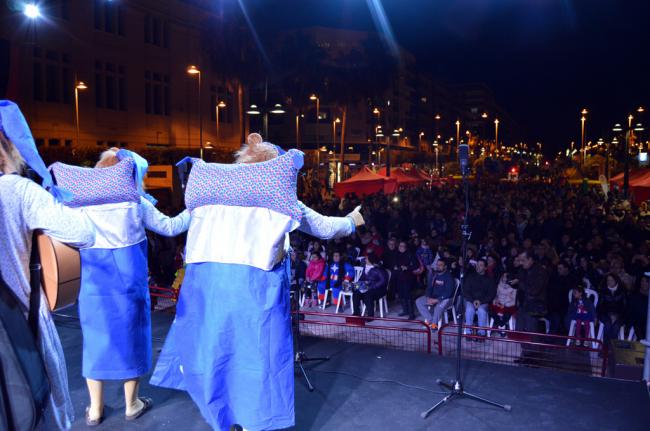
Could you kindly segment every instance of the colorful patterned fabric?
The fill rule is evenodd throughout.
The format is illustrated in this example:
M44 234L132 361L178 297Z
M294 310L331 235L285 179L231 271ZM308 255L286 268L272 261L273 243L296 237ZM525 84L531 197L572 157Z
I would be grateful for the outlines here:
M49 168L59 186L73 193L73 199L64 203L70 207L76 207L124 202L140 202L140 196L135 183L134 175L135 163L132 158L125 158L115 165L107 168L86 168L68 165L59 162L52 164Z
M267 208L290 217L294 220L300 221L302 217L302 211L298 205L297 194L297 175L303 161L303 153L297 150L291 150L285 154L266 162L234 165L206 163L201 160L195 160L187 183L185 197L186 206L190 211L201 206L214 205Z

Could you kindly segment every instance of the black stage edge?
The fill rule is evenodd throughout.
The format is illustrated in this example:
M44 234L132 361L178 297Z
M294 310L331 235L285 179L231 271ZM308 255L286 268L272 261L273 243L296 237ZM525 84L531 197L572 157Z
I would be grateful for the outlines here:
M509 413L466 399L459 399L423 422L418 413L430 406L432 399L445 394L436 383L437 376L453 375L455 360L432 355L399 351L311 338L303 338L303 348L309 355L330 357L329 362L305 364L316 390L310 393L301 377L296 373L296 426L291 430L351 430L522 430L647 430L650 423L650 401L647 390L642 383L595 378L554 371L497 365L471 361L463 361L463 381L474 390L492 399L511 403L514 409ZM123 421L123 392L120 382L109 382L106 386L106 419L98 430L209 430L190 398L184 393L150 386L146 377L140 393L154 398L155 407L133 423ZM84 381L81 375L81 333L77 321L65 318L56 318L67 360L71 392L77 417L72 430L87 430L83 420L83 413L88 400ZM158 312L153 314L154 357L160 348L173 316Z

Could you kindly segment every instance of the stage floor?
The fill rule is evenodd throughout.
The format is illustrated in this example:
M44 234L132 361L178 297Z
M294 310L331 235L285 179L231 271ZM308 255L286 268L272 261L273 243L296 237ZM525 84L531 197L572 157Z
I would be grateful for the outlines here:
M309 393L302 377L296 377L296 426L291 430L439 430L559 430L647 430L650 423L650 400L645 386L639 383L589 377L566 373L469 361L464 364L465 387L469 391L496 401L512 405L512 411L508 412L469 400L454 401L423 420L419 415L444 396L435 379L449 379L454 377L454 360L437 356L310 338L303 341L305 350L309 356L331 356L330 361L307 364L307 371L317 391ZM123 391L118 381L106 384L106 421L98 428L105 430L170 430L195 431L209 429L189 397L185 393L149 386L148 377L143 380L141 394L154 398L155 408L133 423L125 423L123 416ZM73 430L85 430L83 413L88 401L85 383L81 375L81 334L77 320L56 318L66 357L72 396L77 417ZM173 316L162 313L153 313L154 356L161 345Z

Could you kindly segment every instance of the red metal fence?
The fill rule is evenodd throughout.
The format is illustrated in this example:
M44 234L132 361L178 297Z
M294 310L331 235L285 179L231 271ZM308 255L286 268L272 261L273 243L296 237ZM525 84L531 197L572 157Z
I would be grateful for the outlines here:
M305 317L299 321L299 327L302 335L333 339L353 343L375 345L390 348L409 351L432 353L432 340L430 328L421 321L409 321L404 319L359 317L347 315L304 311L297 313Z
M600 340L538 333L526 333L515 331L498 331L492 330L491 337L468 334L461 334L461 345L463 358L509 365L551 369L567 371L596 376L605 376L607 361L607 348ZM442 356L455 357L458 337L458 325L454 324L442 325L438 333L438 353ZM464 327L476 334L476 330L487 328L471 327ZM566 340L570 340L569 346Z

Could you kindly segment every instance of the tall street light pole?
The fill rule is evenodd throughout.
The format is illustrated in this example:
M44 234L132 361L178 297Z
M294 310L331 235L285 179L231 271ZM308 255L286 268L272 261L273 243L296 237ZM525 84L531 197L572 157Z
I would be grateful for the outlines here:
M332 146L334 153L336 149L336 132L337 124L341 122L340 118L337 117L332 123L333 125ZM337 182L340 182L340 176L341 166L343 162L343 147L341 144L340 155L340 159L341 159L337 164L336 172Z
M192 76L198 76L198 97L199 119L199 134L200 154L200 158L203 159L203 151L202 126L202 110L201 89L202 85L201 84L201 72L195 65L191 65L187 67L187 73Z
M498 149L499 149L498 135L498 131L500 122L498 118L497 117L494 121L495 127L495 148Z
M219 113L220 109L222 109L226 107L226 106L225 102L221 101L219 101L216 106L215 108L216 112L216 129L217 145L219 144L220 140L220 118Z
M82 91L87 89L86 84L82 81L77 81L75 76L75 86L74 90L75 96L75 117L76 139L76 143L77 147L80 147L80 132L79 111L78 94L80 90Z
M581 117L581 150L582 156L581 161L583 165L586 161L585 140L585 130L586 116L588 113L587 109L583 109L581 112L582 116Z
M461 123L459 119L455 122L456 126L456 143L457 149L459 144L460 146L460 127Z

